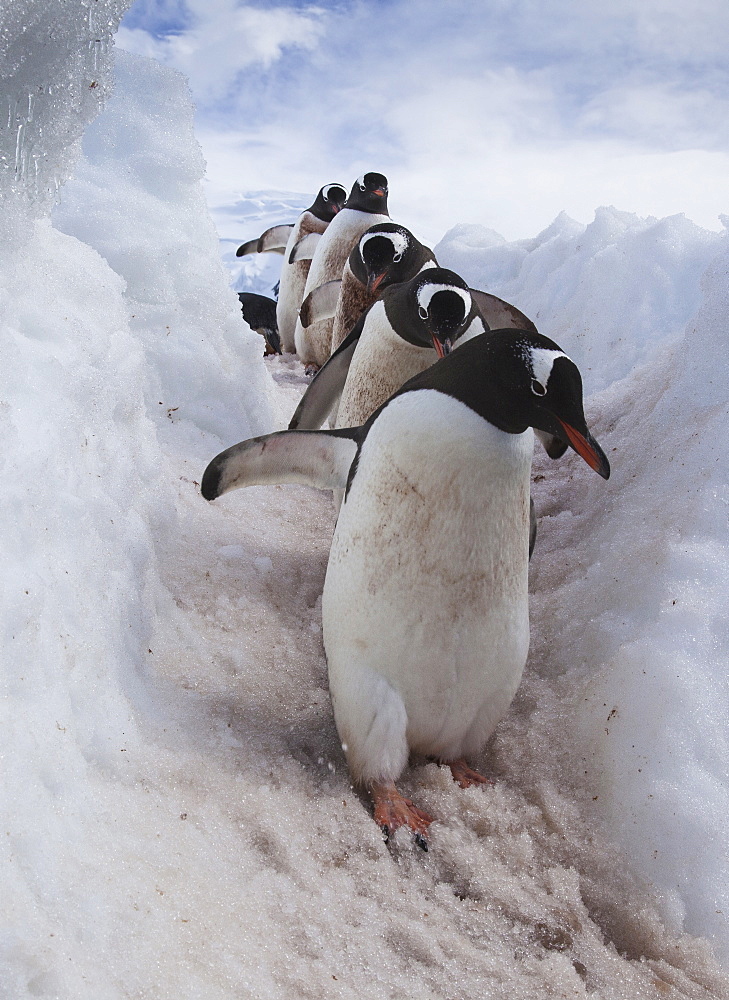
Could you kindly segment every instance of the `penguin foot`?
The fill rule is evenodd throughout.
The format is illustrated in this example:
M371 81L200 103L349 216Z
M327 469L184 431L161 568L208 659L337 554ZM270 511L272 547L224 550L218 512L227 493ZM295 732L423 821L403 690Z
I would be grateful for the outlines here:
M464 758L459 759L451 762L445 762L450 769L454 781L462 788L467 788L476 785L493 785L494 782L473 769L467 764Z
M311 363L305 365L305 376L313 376L317 374L321 366Z
M385 842L389 840L390 835L402 826L407 826L413 833L416 844L424 850L428 851L427 830L433 818L399 793L393 782L374 782L369 786L374 803L374 819L383 831Z

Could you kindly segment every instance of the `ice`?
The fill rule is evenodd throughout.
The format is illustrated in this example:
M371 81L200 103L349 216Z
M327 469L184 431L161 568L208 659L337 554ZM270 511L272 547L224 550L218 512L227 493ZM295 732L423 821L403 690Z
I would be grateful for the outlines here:
M726 997L729 985L706 940L726 959L726 622L725 353L727 261L723 240L681 219L641 220L611 210L585 230L563 218L534 240L509 243L485 231L460 229L459 269L476 286L505 293L592 371L588 417L615 470L606 484L573 458L537 461L535 496L542 519L532 575L533 652L518 700L480 763L497 779L494 787L461 791L436 764L415 763L401 787L437 818L427 856L400 833L388 850L363 800L351 788L330 708L320 627L321 591L334 515L328 495L301 487L251 488L206 505L196 487L207 460L240 438L285 426L307 381L295 358L261 359L261 340L245 326L221 264L199 184L203 169L183 78L151 61L118 53L115 92L92 126L99 88L83 89L91 65L108 82L112 46L90 51L89 4L23 4L4 14L3 31L28 52L21 71L39 97L30 109L42 179L8 173L0 262L2 472L2 725L0 997L31 998L383 998ZM615 353L605 340L621 320L626 349ZM267 227L263 205L254 220L240 242ZM114 22L124 7L99 4L97 10ZM640 313L640 323L624 323L626 307ZM63 200L49 218L57 185ZM457 250L451 233L441 256Z
M3 43L2 88L0 104L0 146L0 190L31 206L40 214L48 210L77 157L84 128L96 115L109 90L111 65L109 57L112 35L133 0L99 0L61 4L41 3L36 0L14 0L0 8L0 37Z

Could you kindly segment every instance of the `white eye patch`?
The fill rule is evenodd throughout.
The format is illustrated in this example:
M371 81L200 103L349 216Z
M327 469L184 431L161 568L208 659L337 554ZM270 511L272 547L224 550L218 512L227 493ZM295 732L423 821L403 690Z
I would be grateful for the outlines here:
M532 390L538 395L544 395L556 359L560 357L569 357L561 351L528 346L525 350L525 355L527 363L531 369L533 380L539 388L535 389L533 383Z
M464 317L470 312L472 302L471 297L467 290L454 286L442 284L426 283L419 287L416 294L420 316L427 315L431 300L435 294L439 292L448 291L457 294L462 300L464 304Z
M342 185L336 184L326 185L323 189L323 196L325 200L329 200L329 195L330 191L334 188L341 190L344 190Z
M355 183L359 186L360 189L364 191L366 186L364 181L365 175L361 175L356 181Z
M405 235L399 232L374 232L372 233L367 233L360 239L360 254L364 260L364 249L366 244L370 239L379 238L384 238L389 240L393 246L393 257L399 261L409 246L409 242Z

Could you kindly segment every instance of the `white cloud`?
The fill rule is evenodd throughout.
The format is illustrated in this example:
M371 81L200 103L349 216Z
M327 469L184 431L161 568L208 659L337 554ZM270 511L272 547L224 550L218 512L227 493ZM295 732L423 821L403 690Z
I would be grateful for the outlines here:
M587 222L596 206L608 203L646 215L685 212L697 222L718 228L717 213L729 211L729 89L724 64L729 8L706 0L689 9L674 0L617 0L608 7L596 0L556 0L540 7L526 0L496 0L487 6L461 0L401 0L335 3L327 8L196 0L181 10L181 31L143 38L137 6L134 31L120 35L120 43L156 47L157 57L187 72L198 104L198 131L208 163L208 196L222 205L243 191L267 188L313 191L334 178L348 185L364 169L378 169L390 176L392 214L433 240L455 221L481 221L512 238L531 235L563 209Z
M580 117L580 124L590 130L617 136L626 136L645 148L668 149L684 149L703 145L713 149L729 148L729 120L727 116L727 94L717 94L707 87L697 87L688 90L672 81L663 81L655 84L618 84L601 92L586 104Z
M242 74L253 66L263 71L280 57L288 47L313 49L322 35L321 8L312 8L302 11L283 7L265 9L237 3L233 0L190 0L186 9L193 26L181 32L169 32L159 39L142 29L120 29L118 44L139 54L150 55L162 62L179 69L187 75L196 101L204 106L225 99ZM249 86L256 81L255 74L245 77L242 85Z

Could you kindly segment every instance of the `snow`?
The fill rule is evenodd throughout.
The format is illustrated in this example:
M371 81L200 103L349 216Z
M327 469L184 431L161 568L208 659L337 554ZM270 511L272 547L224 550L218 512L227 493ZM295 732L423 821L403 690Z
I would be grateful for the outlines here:
M601 390L589 399L590 426L611 460L613 473L607 490L578 472L574 460L556 465L538 455L534 496L541 519L532 575L532 672L520 695L536 704L519 736L519 770L539 764L540 780L575 782L574 760L581 761L578 796L586 813L622 845L638 871L662 891L665 921L713 937L725 957L729 957L726 914L729 903L729 869L722 831L729 802L727 737L729 636L724 609L727 584L727 481L726 315L729 304L729 247L726 236L702 231L682 217L656 222L601 208L593 224L580 231L566 221L525 248L518 276L507 275L489 288L535 316L534 272L541 272L540 331L553 338L582 366L586 384ZM475 234L453 231L437 249L438 258L453 265ZM554 746L553 733L569 732L569 745ZM474 257L498 254L498 246L474 250ZM548 270L548 247L554 242L555 253ZM565 287L574 290L564 309ZM478 266L472 261L471 281L476 281ZM525 760L524 738L533 745Z
M681 215L656 221L604 206L596 210L594 221L585 227L563 214L534 239L506 243L503 238L479 226L461 225L451 230L435 249L440 264L458 271L474 287L486 289L514 303L535 322L539 330L565 347L582 370L586 391L591 393L620 379L651 358L660 343L678 339L701 304L700 278L724 242L725 235L702 229Z
M726 915L727 684L726 239L682 219L646 220L604 208L587 228L562 217L532 241L510 243L474 225L455 227L437 250L440 262L523 309L585 369L590 427L611 459L614 474L606 484L573 455L555 463L536 457L534 491L541 524L532 571L532 653L520 694L480 764L497 778L494 787L461 791L436 765L414 765L401 787L438 818L426 856L400 831L390 852L349 780L332 719L321 638L320 598L334 515L329 496L301 487L253 488L206 505L196 487L204 466L224 446L286 424L307 381L295 358L261 358L261 340L243 323L202 194L202 168L185 81L152 61L116 52L116 90L90 126L111 78L111 36L125 3L49 5L27 1L4 15L4 37L24 37L22 91L38 94L26 158L16 162L18 121L1 176L5 199L0 246L0 310L4 348L2 380L2 733L0 995L4 998L351 998L720 997L729 993ZM238 205L242 243L311 198L262 195Z

